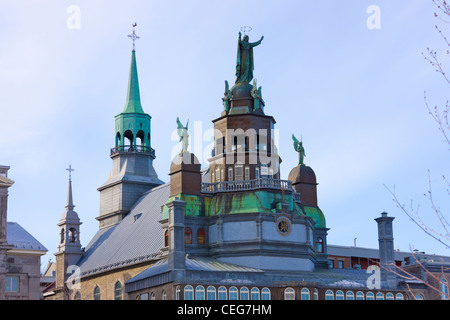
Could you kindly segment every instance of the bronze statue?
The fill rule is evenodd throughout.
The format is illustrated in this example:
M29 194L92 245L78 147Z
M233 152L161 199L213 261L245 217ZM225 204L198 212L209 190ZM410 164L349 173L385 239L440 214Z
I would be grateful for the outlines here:
M188 147L188 141L189 137L188 128L189 119L185 127L183 126L178 117L177 118L177 123L178 129L177 127L177 132L180 138L180 140L178 141L182 142L182 149L180 153L181 154L184 152L186 152Z
M243 39L241 41L241 32L239 32L238 46L237 51L236 78L235 84L242 83L249 83L253 78L254 61L253 58L253 48L261 43L264 37L262 36L260 40L250 44L248 35L244 35Z
M299 141L292 133L292 138L294 142L294 147L295 151L299 153L299 165L304 165L304 158L306 155L305 156L305 151L302 144L302 141Z

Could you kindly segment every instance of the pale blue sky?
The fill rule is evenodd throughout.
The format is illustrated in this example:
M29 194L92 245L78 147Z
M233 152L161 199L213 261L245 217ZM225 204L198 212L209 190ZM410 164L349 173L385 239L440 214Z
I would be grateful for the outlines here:
M448 197L441 176L450 173L448 149L425 107L423 96L427 89L430 105L443 105L448 98L448 85L420 55L429 47L443 50L444 44L433 26L437 23L450 35L449 26L432 17L435 9L430 0L402 0L214 1L14 1L0 2L0 164L11 166L9 177L16 182L10 189L8 220L18 222L49 249L42 263L53 257L58 241L58 222L65 207L69 162L75 169L73 180L75 209L82 220L81 241L85 247L98 228L99 194L96 188L105 182L112 167L108 149L114 145L114 116L122 111L125 103L131 48L131 24L137 22L136 54L143 109L152 116L152 144L157 156L154 165L161 179L167 182L172 150L177 143L171 139L176 117L191 123L200 121L204 132L212 127L212 120L220 116L225 79L234 84L237 35L243 25L251 26L250 40L255 41L264 35L263 43L255 49L255 77L262 88L266 114L274 116L280 136L281 174L284 179L297 162L290 135L302 136L306 153L305 163L313 168L317 176L319 205L326 215L330 244L351 246L355 237L358 246L378 248L375 219L383 210L396 217L394 224L395 249L407 251L413 246L428 253L450 254L447 250L424 234L396 207L389 192L383 185L394 186L404 203L421 204L421 214L431 214L423 194L428 188L428 168L431 172L435 195L444 213L449 211ZM379 5L382 29L368 29L366 22L370 15L366 11L370 5ZM80 10L80 29L68 29L69 5L76 5ZM426 221L436 221L431 215ZM449 68L449 60L442 61Z

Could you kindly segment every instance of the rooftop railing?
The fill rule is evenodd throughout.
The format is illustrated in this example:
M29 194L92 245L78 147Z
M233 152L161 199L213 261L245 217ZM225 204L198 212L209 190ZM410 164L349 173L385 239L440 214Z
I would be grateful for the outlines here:
M153 148L139 145L133 145L135 146L129 145L121 145L123 146L119 146L112 148L111 149L111 155L119 153L131 152L136 153L148 153L155 157L155 151Z
M267 189L284 190L293 191L292 186L292 182L288 180L275 179L271 178L259 178L261 179L245 180L241 180L225 181L210 183L202 183L201 190L204 193L212 193L236 191L245 191L259 189Z

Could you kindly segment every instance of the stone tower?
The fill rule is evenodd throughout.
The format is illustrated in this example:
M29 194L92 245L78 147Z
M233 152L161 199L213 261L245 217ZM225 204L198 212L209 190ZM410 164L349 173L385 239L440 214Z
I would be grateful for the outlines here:
M115 117L115 147L111 149L110 157L113 161L113 167L106 182L97 189L100 193L100 213L97 218L100 228L114 225L120 222L143 192L163 183L158 177L153 167L153 161L155 157L155 151L151 146L151 117L144 112L141 104L135 51L134 46L132 51L126 104L122 112Z
M1 165L0 168L0 300L4 299L5 285L5 276L7 268L6 265L6 252L14 246L7 244L7 208L8 188L14 184L14 181L7 177L7 173L10 167Z
M75 206L73 203L72 188L72 183L70 175L69 178L68 193L66 210L63 214L58 224L60 229L59 238L58 252L55 253L56 259L56 282L55 287L56 299L65 299L65 285L68 275L76 270L70 267L75 265L83 254L81 247L80 236L80 226L82 223L79 218L77 213L73 210ZM68 170L72 170L69 166Z

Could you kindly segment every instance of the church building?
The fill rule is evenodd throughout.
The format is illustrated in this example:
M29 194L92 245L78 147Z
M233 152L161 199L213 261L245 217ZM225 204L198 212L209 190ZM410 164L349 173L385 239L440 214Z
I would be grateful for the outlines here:
M388 270L394 261L393 218L384 212L372 222L379 230L379 262L382 267L379 273L356 268L330 268L327 238L329 227L318 202L316 174L312 168L304 163L304 144L293 136L294 151L299 155L298 165L290 169L287 181L281 179L280 170L282 161L274 140L275 119L262 97L262 89L253 77L254 61L253 51L264 39L251 43L248 36L239 34L235 84L231 87L225 80L225 94L217 108L217 118L211 120L215 129L214 148L207 168L202 168L195 154L188 151L188 125L184 126L177 120L182 148L170 165L170 182L161 181L152 164L157 152L152 148L151 117L141 105L135 48L132 49L127 98L124 110L115 117L114 146L111 150L112 169L104 184L97 189L100 193L99 230L84 249L81 245L80 234L82 223L74 209L71 180L69 179L67 207L58 223L60 229L58 250L56 255L56 281L51 293L44 295L48 299L117 300L251 300L412 299L404 281Z

